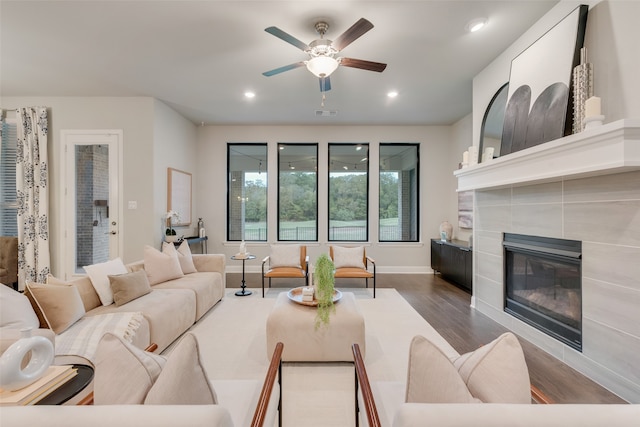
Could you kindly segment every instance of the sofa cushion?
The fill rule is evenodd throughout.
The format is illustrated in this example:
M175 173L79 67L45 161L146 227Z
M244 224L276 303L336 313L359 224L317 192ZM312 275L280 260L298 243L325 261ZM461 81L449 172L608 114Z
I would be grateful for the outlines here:
M155 405L183 405L206 404L217 404L217 398L215 392L210 384L202 362L197 340L192 333L187 333L172 351L167 362L157 380L148 392L144 403Z
M40 327L40 322L28 298L24 295L14 290L8 286L0 285L0 328L22 329L29 328L36 329Z
M83 304L78 291L76 287L71 285L48 285L33 283L27 283L27 287L43 314L49 328L53 330L56 334L60 334L84 316L85 312Z
M293 245L287 244L285 245L271 245L269 260L269 264L270 268L287 267L292 267L301 268L300 261L300 245Z
M152 291L148 294L133 300L122 306L111 305L98 307L90 312L90 316L101 314L120 312L141 312L149 324L150 342L156 343L159 347L158 351L162 351L191 326L195 322L196 304L196 298L193 291L180 289L157 289L152 286Z
M166 281L178 278L184 276L178 259L177 251L173 245L167 245L166 253L161 252L154 248L148 245L146 245L144 249L144 268L148 276L149 282L152 286Z
M171 280L155 285L153 289L188 289L195 293L196 301L196 321L204 315L223 297L223 282L222 275L217 272L198 272L186 275L177 279Z
M160 374L166 362L164 357L139 349L114 334L106 333L100 340L96 353L95 364L94 395L94 404L99 405L128 404L142 404L148 392Z
M94 288L90 278L87 276L82 277L69 281L65 281L57 278L50 274L47 277L47 284L62 285L70 284L74 286L78 289L81 298L86 312L88 312L97 307L102 306L99 296Z
M189 274L197 272L197 270L194 264L190 247L187 241L184 239L177 249L178 258L183 274ZM163 246L163 252L164 250L164 245L170 245L164 241Z
M137 272L129 273L113 276L109 276L110 284L116 306L120 306L135 299L147 294L152 291L145 271L138 271Z
M531 403L529 376L522 349L515 335L509 332L475 351L450 360L433 344L424 337L415 336L411 344L406 399L407 403L469 403L473 402L496 403Z
M415 336L411 342L408 367L406 393L406 403L470 403L478 401L471 394L451 361L438 347L422 336Z
M364 260L364 246L359 246L350 248L348 247L332 246L333 254L333 261L336 269L340 268L349 267L360 268L365 269Z
M113 275L124 274L128 272L124 264L120 258L115 258L115 259L105 262L83 267L85 271L91 279L92 284L96 291L103 306L107 306L113 303L113 297L108 276Z

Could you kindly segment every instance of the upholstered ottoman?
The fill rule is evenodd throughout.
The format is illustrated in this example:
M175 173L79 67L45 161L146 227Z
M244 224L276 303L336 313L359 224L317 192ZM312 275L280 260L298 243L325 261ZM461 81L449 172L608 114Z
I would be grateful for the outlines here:
M335 305L335 313L331 313L328 325L321 325L317 330L315 326L316 308L297 304L289 299L286 292L282 292L278 296L274 306L268 317L266 330L267 340L267 356L272 354L277 342L284 342L284 348L282 360L293 362L330 362L353 361L352 344L358 343L362 352L365 352L365 328L364 319L357 306L353 293L343 292L342 297Z

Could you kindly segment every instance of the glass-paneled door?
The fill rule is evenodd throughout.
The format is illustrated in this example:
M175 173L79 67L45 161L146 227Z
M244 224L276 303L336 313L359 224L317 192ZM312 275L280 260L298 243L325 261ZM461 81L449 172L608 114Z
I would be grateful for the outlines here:
M65 274L67 278L85 273L83 267L89 265L104 262L119 256L121 244L120 231L119 172L119 154L122 131L62 131L65 143L66 172L65 234L66 250Z

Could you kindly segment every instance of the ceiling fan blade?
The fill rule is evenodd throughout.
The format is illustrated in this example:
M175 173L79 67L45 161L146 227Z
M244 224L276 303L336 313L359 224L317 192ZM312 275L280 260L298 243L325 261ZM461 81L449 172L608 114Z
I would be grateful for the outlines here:
M265 31L304 51L311 49L307 44L294 37L289 34L274 26L272 26L265 29Z
M262 73L265 76L271 76L287 71L301 67L305 65L303 61L291 64L284 66Z
M325 92L331 90L331 88L330 77L328 76L326 77L322 78L319 78L320 87L320 91L323 92Z
M344 58L344 57L340 59L340 65L348 67L357 68L371 71L380 72L384 71L387 65L387 64L382 63L363 60L350 58Z
M333 41L332 46L338 51L340 51L374 27L372 23L364 18L361 18L341 35Z

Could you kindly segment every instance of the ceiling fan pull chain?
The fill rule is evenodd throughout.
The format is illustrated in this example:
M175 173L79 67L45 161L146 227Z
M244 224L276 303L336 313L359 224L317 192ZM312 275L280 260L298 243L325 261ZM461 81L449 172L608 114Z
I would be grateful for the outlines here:
M323 92L322 95L321 107L324 107L325 106L324 102L326 99L325 95Z

